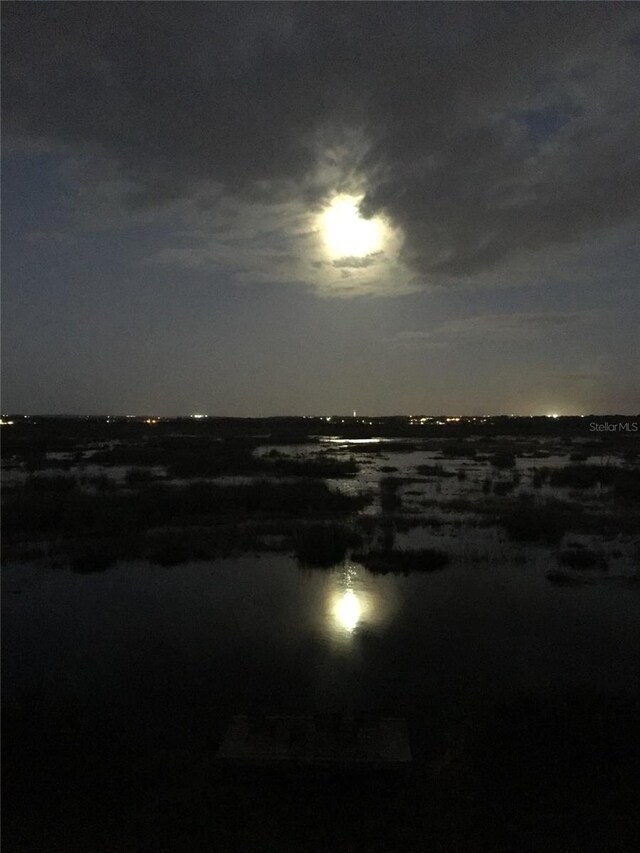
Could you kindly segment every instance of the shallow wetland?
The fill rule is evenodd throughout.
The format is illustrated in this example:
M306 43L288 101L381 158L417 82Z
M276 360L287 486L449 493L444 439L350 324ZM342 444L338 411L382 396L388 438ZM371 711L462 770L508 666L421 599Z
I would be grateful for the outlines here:
M214 838L220 850L530 850L563 850L629 850L637 826L629 805L638 776L638 673L640 669L640 473L637 439L594 442L579 424L497 424L411 431L402 419L328 424L320 419L227 423L27 419L7 433L3 448L3 706L5 725L5 792L12 849L74 850L208 849ZM317 777L312 773L235 775L218 767L215 753L233 714L356 714L364 712L401 716L407 721L413 760L408 776ZM613 821L622 845L610 845Z

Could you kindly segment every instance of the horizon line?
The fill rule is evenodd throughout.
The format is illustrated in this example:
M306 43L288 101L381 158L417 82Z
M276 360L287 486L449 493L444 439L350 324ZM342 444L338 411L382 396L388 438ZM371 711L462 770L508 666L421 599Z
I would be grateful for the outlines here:
M11 418L31 419L36 418L103 419L134 420L138 419L173 420L263 420L290 419L331 420L336 419L360 422L370 420L400 419L415 420L419 419L434 420L445 418L450 423L466 420L509 418L521 418L526 419L541 418L557 420L570 418L603 417L640 417L640 413L602 412L578 413L542 413L530 414L508 413L453 414L441 412L434 414L417 413L374 414L355 415L351 414L332 414L328 415L312 414L308 415L286 414L254 415L202 414L179 414L163 415L152 412L132 414L90 413L4 412L0 419Z

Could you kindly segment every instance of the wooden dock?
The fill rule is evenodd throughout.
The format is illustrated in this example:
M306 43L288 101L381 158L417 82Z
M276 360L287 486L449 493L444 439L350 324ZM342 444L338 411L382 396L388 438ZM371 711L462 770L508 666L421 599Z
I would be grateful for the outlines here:
M237 766L354 768L361 767L381 767L406 769L412 760L405 718L387 717L364 713L354 715L332 714L317 714L310 716L255 715L238 715L233 717L216 755L217 763Z

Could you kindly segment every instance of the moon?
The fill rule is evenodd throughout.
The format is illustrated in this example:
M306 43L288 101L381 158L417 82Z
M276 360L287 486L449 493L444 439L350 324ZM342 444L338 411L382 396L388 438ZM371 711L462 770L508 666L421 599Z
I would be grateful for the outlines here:
M384 240L384 224L379 218L364 219L359 212L359 204L362 197L339 195L334 198L330 204L321 215L321 229L328 253L334 259L346 257L363 257L381 250Z

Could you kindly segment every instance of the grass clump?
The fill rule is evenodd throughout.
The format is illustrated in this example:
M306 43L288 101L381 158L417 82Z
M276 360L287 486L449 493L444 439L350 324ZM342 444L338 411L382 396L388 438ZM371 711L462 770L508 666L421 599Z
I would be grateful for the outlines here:
M168 531L151 538L145 550L145 555L148 560L159 565L168 567L177 565L186 562L192 558L193 554L185 535L178 532L172 532Z
M374 550L364 553L353 553L353 559L363 565L370 571L377 574L420 572L430 572L442 569L451 561L447 553L437 549L427 548L412 550L399 549L393 550Z
M314 567L328 567L344 561L348 548L360 545L360 539L354 531L345 525L327 523L301 526L294 535L294 548L295 556L301 564Z
M490 462L493 467L500 469L507 469L514 468L516 463L516 458L514 453L504 451L500 451L493 454L490 458Z
M583 465L575 464L551 470L549 476L550 485L558 487L567 487L577 489L585 489L592 488L600 484L604 485L609 483L615 473L614 469L602 466L594 465Z
M265 473L270 473L281 477L290 476L316 478L340 478L355 475L360 469L353 458L345 459L338 459L330 457L318 457L309 459L281 456L265 464Z
M277 482L261 480L250 484L223 485L200 481L181 486L165 484L146 484L134 492L87 493L74 486L63 493L51 493L46 490L33 492L29 489L19 490L5 508L5 530L6 534L54 531L58 535L101 531L118 532L123 529L147 529L176 523L199 524L211 519L243 516L288 517L297 518L307 516L329 517L349 513L361 508L366 502L364 498L348 495L332 490L323 481L291 482Z
M476 447L467 443L455 442L457 443L444 443L441 448L442 455L448 458L475 458L477 451Z
M78 489L76 481L72 476L56 475L27 476L22 487L26 494L33 495L40 493L50 494L62 494L71 492Z
M79 540L68 544L65 550L69 565L72 571L79 574L90 574L104 571L112 567L121 556L116 543L108 539L104 540L90 539L86 540Z
M495 482L493 486L493 493L498 496L504 496L508 494L514 490L515 486L514 481L507 481L501 480Z
M380 480L380 502L382 513L390 513L399 511L402 505L402 501L398 492L401 482L399 478L387 476Z
M157 477L153 471L149 468L137 467L128 468L124 478L127 484L149 483L157 479Z
M612 465L589 465L574 464L555 469L540 469L541 476L549 480L550 486L569 488L580 490L593 488L597 486L604 487L610 487L615 501L621 503L640 503L640 471Z
M510 538L516 541L552 544L559 542L574 520L575 511L572 506L560 501L548 501L544 504L536 504L527 497L520 500L503 515L500 520Z
M608 566L606 558L602 553L592 550L584 548L568 548L558 554L558 560L560 564L568 566L573 569L580 570L596 569L603 570L607 570Z
M435 465L423 464L416 467L416 471L422 476L428 476L445 478L454 477L454 473L444 469L442 465L438 464Z
M616 502L624 504L627 503L640 504L640 471L627 471L623 470L618 472L618 475L614 482L614 498Z

